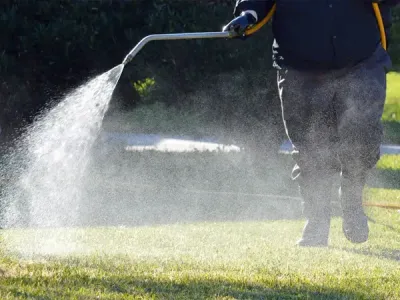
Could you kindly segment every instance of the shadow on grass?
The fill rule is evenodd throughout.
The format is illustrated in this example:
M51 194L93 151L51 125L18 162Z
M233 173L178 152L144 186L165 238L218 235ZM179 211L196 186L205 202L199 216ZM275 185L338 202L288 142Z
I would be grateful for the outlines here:
M375 169L371 174L371 175L368 180L367 184L371 187L375 188L394 189L400 189L400 171L398 170L394 170L384 169L386 170L379 169Z
M384 131L384 138L383 142L386 144L400 144L400 133L399 135L400 129L400 122L396 121L385 121L384 123L383 121Z
M335 249L352 253L357 254L373 257L375 257L381 259L385 259L392 260L396 262L400 262L400 250L386 249L375 250L373 251L366 249L346 248L337 248L333 247L331 248Z
M379 222L374 219L370 217L368 217L369 222L374 223L374 224L382 226L389 230L400 234L400 229L397 228L391 225Z
M372 295L368 292L354 291L347 285L336 289L308 283L307 280L297 279L294 286L287 286L272 277L266 285L248 283L243 281L238 282L221 279L190 279L184 278L184 281L164 280L154 280L154 278L140 276L140 279L128 274L121 276L105 276L101 278L85 275L71 275L53 282L49 278L26 276L10 278L4 283L0 289L13 296L21 298L48 299L71 297L79 297L83 299L100 299L104 297L117 297L114 299L124 299L128 297L139 297L143 299L211 299L215 298L222 299L364 299L368 296L377 299L383 296L378 294Z

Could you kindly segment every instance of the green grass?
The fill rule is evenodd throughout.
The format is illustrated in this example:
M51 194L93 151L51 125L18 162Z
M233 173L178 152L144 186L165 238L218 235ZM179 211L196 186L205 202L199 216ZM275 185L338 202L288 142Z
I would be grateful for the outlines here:
M371 201L373 201L379 203L387 203L396 204L400 205L400 191L398 190L392 189L374 188L370 188L366 190L365 194L366 200Z
M370 185L374 187L379 187L389 189L400 189L400 155L383 155L379 161L376 170L374 170L371 177L369 181Z
M382 155L377 165L377 168L383 170L396 170L400 171L400 155Z
M383 117L383 121L395 121L400 122L400 74L392 72L387 75L387 95Z
M387 96L385 104L384 111L382 118L384 125L385 130L384 137L384 142L387 143L400 144L400 87L400 74L395 72L390 72L387 77Z
M0 299L14 298L33 299L225 299L277 299L398 299L400 295L400 256L399 223L392 223L390 228L385 224L398 218L398 212L372 209L376 223L371 224L371 238L367 244L354 245L345 240L340 230L340 220L335 219L332 226L331 245L328 249L303 249L292 246L302 230L302 221L290 221L225 223L207 223L131 228L99 228L75 230L70 229L50 230L17 230L3 232L3 240L14 249L19 250L26 258L3 255L0 259ZM39 256L31 256L30 250L36 250ZM72 253L64 252L70 248Z

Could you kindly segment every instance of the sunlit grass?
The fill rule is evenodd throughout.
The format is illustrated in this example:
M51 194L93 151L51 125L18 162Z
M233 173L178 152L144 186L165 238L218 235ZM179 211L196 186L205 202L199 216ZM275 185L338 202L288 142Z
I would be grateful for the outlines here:
M389 203L396 204L400 205L400 190L398 189L394 189L374 188L367 188L365 194L365 200L368 201L373 201L379 203ZM399 216L400 218L400 213Z
M395 216L397 212L372 209L376 214L375 219L377 223L371 225L371 237L368 243L354 246L342 236L339 218L333 221L330 247L326 249L304 249L293 246L303 226L301 221L254 222L240 223L207 223L131 228L109 228L47 230L23 230L7 231L3 233L4 242L26 255L40 242L43 248L36 248L38 256L26 256L27 260L3 257L0 261L0 295L2 299L17 297L24 298L35 297L89 299L134 299L214 299L269 299L275 297L282 299L304 299L308 297L328 299L364 298L377 299L397 299L400 295L400 260L398 232L400 228L398 224L389 230L385 224L389 216ZM62 251L51 253L50 248L44 247L47 242L55 247L71 247L72 252L68 254ZM64 239L67 230L70 241Z
M400 170L400 155L382 155L377 165L378 170L379 169L392 170Z
M390 72L387 77L387 94L384 112L382 119L385 121L395 121L400 122L400 73Z
M390 72L387 76L387 98L386 103L391 104L393 103L400 104L400 73L394 72Z

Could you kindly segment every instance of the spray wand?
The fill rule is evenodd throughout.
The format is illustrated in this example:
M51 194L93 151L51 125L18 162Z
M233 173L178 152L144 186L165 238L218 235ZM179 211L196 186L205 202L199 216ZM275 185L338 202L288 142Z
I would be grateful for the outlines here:
M237 32L231 31L225 32L204 32L186 33L164 34L156 34L147 36L140 41L128 54L124 59L122 63L124 65L128 64L148 42L158 40L178 40L201 39L224 38L233 38L238 36ZM379 6L377 3L373 3L372 5L377 21L381 37L381 44L386 51L387 45L385 30ZM276 10L276 4L274 4L272 8L268 13L266 17L262 19L259 23L249 27L244 34L245 36L249 36L253 34L263 27L266 23L267 24L274 14Z
M128 54L121 63L125 65L131 61L137 54L148 42L158 40L178 40L201 39L226 38L231 38L238 37L238 34L232 30L233 31L219 32L204 32L186 33L164 34L159 34L151 35L147 36L140 41ZM244 34L245 36L249 36L257 31L267 23L272 17L274 13L276 8L276 4L275 3L271 10L263 20L246 30Z
M123 60L122 64L125 65L132 61L132 60L146 44L152 41L161 40L179 40L202 39L225 38L231 38L238 37L238 33L232 30L231 31L221 32L202 32L186 33L164 34L159 34L149 35L142 39L128 54ZM276 10L276 4L274 4L272 8L268 13L261 21L254 25L249 27L245 32L243 36L249 36L253 34L262 28L266 24L267 24L274 14ZM379 6L377 3L373 3L372 5L377 21L381 37L381 42L382 46L386 51L387 45L385 30ZM396 205L382 204L369 203L365 203L364 206L379 207L389 209L400 209L400 207Z
M230 38L235 37L235 33L230 31L228 32L204 32L186 33L164 34L156 34L147 36L140 41L129 53L125 58L122 63L125 65L131 61L137 54L148 42L158 40L179 40L200 39L223 38Z

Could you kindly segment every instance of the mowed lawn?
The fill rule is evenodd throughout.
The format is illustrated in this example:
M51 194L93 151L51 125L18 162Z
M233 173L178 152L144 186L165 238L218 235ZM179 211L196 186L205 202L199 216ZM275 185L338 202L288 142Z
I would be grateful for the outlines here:
M366 207L371 229L369 242L358 245L352 244L345 239L341 231L341 218L333 218L329 248L303 248L295 247L296 240L300 237L303 224L303 220L286 220L255 222L217 222L147 226L131 228L115 227L68 229L26 229L4 230L0 232L0 299L225 299L400 299L400 210ZM400 75L390 74L389 78L388 99L383 120L397 124L400 120ZM365 202L400 204L400 186L390 189L372 185L365 190ZM400 155L385 156L380 159L377 169L397 178L400 171Z
M302 222L285 220L266 222L206 223L130 228L112 228L41 230L6 231L3 235L3 242L20 256L2 254L0 261L0 299L226 299L400 299L400 238L399 212L374 208L368 210L374 221L371 225L371 236L368 244L354 245L345 240L341 232L341 223L338 218L333 220L330 247L323 249L310 249L296 248L294 244L302 229Z
M395 73L393 72L388 74L387 81L387 96L382 120L384 121L385 130L385 134L384 143L391 143L400 144L400 73Z
M400 74L392 72L388 74L387 81L387 95L384 112L382 119L384 123L386 139L385 142L389 144L400 144ZM373 201L384 202L390 204L400 204L400 155L383 155L378 163L377 168L378 172L383 173L386 181L395 182L393 189L376 188L376 187L367 189L367 199ZM397 221L398 223L400 220L400 213Z
M383 117L383 121L393 121L400 122L400 73L390 72L387 77L387 96L385 105L385 109Z

